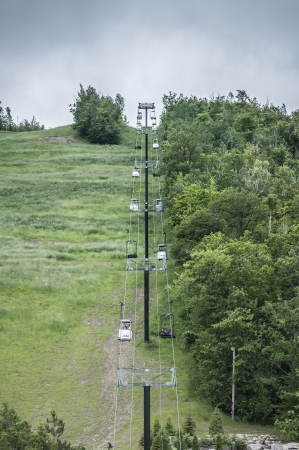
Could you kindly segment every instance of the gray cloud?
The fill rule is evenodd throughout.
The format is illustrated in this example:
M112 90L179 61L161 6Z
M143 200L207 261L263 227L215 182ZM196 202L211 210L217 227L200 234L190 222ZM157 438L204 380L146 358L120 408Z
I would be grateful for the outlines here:
M289 111L299 108L299 96L297 88L298 68L298 28L296 22L299 10L298 0L212 0L208 2L201 0L153 0L149 2L115 0L111 2L87 0L83 3L76 0L54 1L50 2L30 0L26 3L20 0L11 0L1 7L1 18L0 39L7 44L1 46L0 97L4 106L11 106L14 118L31 118L33 114L48 127L71 123L72 118L67 108L82 83L85 87L90 84L105 94L115 95L118 91L125 97L127 114L131 124L135 122L138 101L155 101L160 113L162 95L170 91L207 98L212 92L226 95L231 90L243 89L263 103L269 98L275 105L285 103Z

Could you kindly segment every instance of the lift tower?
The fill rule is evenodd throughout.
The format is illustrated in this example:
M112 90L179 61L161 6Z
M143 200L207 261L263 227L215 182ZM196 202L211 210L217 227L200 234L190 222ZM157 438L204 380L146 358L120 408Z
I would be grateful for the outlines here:
M149 344L149 270L167 270L166 263L166 257L160 261L158 258L153 259L149 258L148 229L148 214L150 210L149 206L148 189L148 174L149 168L158 169L158 161L149 161L148 154L148 139L149 135L148 118L148 110L154 112L155 108L154 103L139 103L138 107L137 126L137 133L143 132L140 120L142 116L140 110L145 110L145 126L144 130L145 138L145 161L135 161L134 166L136 170L144 168L145 178L144 222L144 258L137 258L137 243L135 252L127 252L127 270L144 270L144 342ZM119 373L118 382L118 387L129 386L144 386L144 450L150 450L150 386L176 386L176 368L167 369L163 368L155 369L144 366L143 368L118 368ZM132 212L142 212L136 198L131 200L132 206L129 207ZM152 125L150 133L156 133L157 129L155 121ZM160 208L156 207L152 210L158 212L163 212L163 207L161 202ZM156 138L155 149L159 148L158 142ZM137 241L128 241L129 244Z

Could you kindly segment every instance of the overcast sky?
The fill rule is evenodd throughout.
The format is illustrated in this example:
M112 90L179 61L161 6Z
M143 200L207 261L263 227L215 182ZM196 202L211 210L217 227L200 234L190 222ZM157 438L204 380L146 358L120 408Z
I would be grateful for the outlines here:
M138 102L155 102L158 115L162 108L162 96L170 91L204 98L219 93L226 96L231 90L235 95L237 89L245 89L250 97L256 97L263 104L269 99L275 106L286 104L288 112L299 109L299 24L299 0L153 0L146 2L139 0L50 0L0 0L0 98L3 106L10 106L15 122L34 117L47 128L72 123L72 118L68 106L78 92L80 83L86 88L89 84L104 94L114 97L118 92L125 98L126 112L131 125L135 125Z

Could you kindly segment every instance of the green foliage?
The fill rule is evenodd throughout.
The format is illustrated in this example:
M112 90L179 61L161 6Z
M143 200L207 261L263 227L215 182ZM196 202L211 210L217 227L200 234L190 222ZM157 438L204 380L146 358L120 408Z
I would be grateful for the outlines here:
M223 428L221 416L219 409L216 407L212 413L210 418L209 429L209 434L213 436L216 435L222 434L224 433Z
M90 142L100 144L119 144L121 137L121 127L124 122L123 112L124 110L124 100L119 93L114 100L109 96L100 95L95 88L90 86L85 90L81 84L80 89L74 103L70 107L70 111L73 115L74 121L74 128L77 129L80 135L87 138Z
M275 425L280 432L284 434L287 438L296 443L299 439L299 415L297 410L292 410L287 412L286 416L284 419L278 420L275 421Z
M175 436L176 434L175 428L174 428L171 417L168 417L166 421L165 427L165 431L168 435L169 436Z
M190 410L183 424L183 433L188 434L191 436L194 436L196 429L196 424L191 415Z
M4 108L1 105L1 100L0 102L0 130L19 132L28 131L32 131L43 130L45 127L38 122L34 115L31 121L25 119L18 124L15 124L12 117L11 108L8 107Z
M71 446L71 444L67 442L62 442L59 438L63 433L64 427L63 420L58 420L54 411L51 412L53 426L50 430L47 425L40 425L37 432L33 432L30 425L26 421L22 421L17 414L14 409L8 407L8 405L4 403L3 408L0 412L0 450L65 450L85 450L84 446ZM51 441L50 437L51 433L55 440L55 442Z
M45 426L45 430L52 435L54 441L57 442L57 439L63 434L65 425L63 421L57 417L56 413L52 409L51 414L52 419L47 418L46 420L47 424Z
M230 412L232 365L231 345L236 347L236 415L242 419L273 423L274 417L295 407L298 384L295 374L298 364L299 331L295 324L299 320L298 303L298 230L299 206L298 196L299 164L299 111L288 115L284 106L260 105L255 98L251 99L244 90L239 90L235 97L231 92L226 98L219 95L210 99L188 98L171 92L163 98L164 108L161 119L163 161L168 209L172 231L172 253L178 268L178 275L172 287L172 294L177 307L185 350L190 357L189 375L194 386L193 393L206 397L214 406L218 405L226 413Z
M161 427L160 422L158 418L156 418L153 425L153 437L154 437L158 436L161 432Z

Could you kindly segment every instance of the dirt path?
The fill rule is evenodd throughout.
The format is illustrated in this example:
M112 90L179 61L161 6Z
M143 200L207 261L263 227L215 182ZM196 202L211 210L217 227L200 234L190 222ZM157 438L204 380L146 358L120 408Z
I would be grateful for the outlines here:
M114 322L111 328L113 331L110 336L104 343L100 343L96 331L102 324L97 318L98 313L94 317L86 321L93 331L93 335L96 340L95 345L100 346L104 355L104 365L101 369L102 376L99 383L99 379L90 380L90 382L97 382L99 385L99 407L105 410L100 423L95 426L91 423L90 427L85 428L84 432L85 436L81 436L80 443L84 445L89 449L104 449L109 441L113 442L114 438L114 428L115 426L116 438L118 433L130 419L134 408L131 397L131 388L125 388L118 389L117 384L118 374L117 367L136 367L141 364L136 357L134 350L134 342L120 342L118 339L118 323L116 327ZM143 291L139 290L137 294L137 304L143 299ZM135 331L139 329L138 322L138 318L136 318ZM91 429L96 430L90 435ZM134 331L134 322L133 324L133 333ZM106 319L102 318L103 322Z

